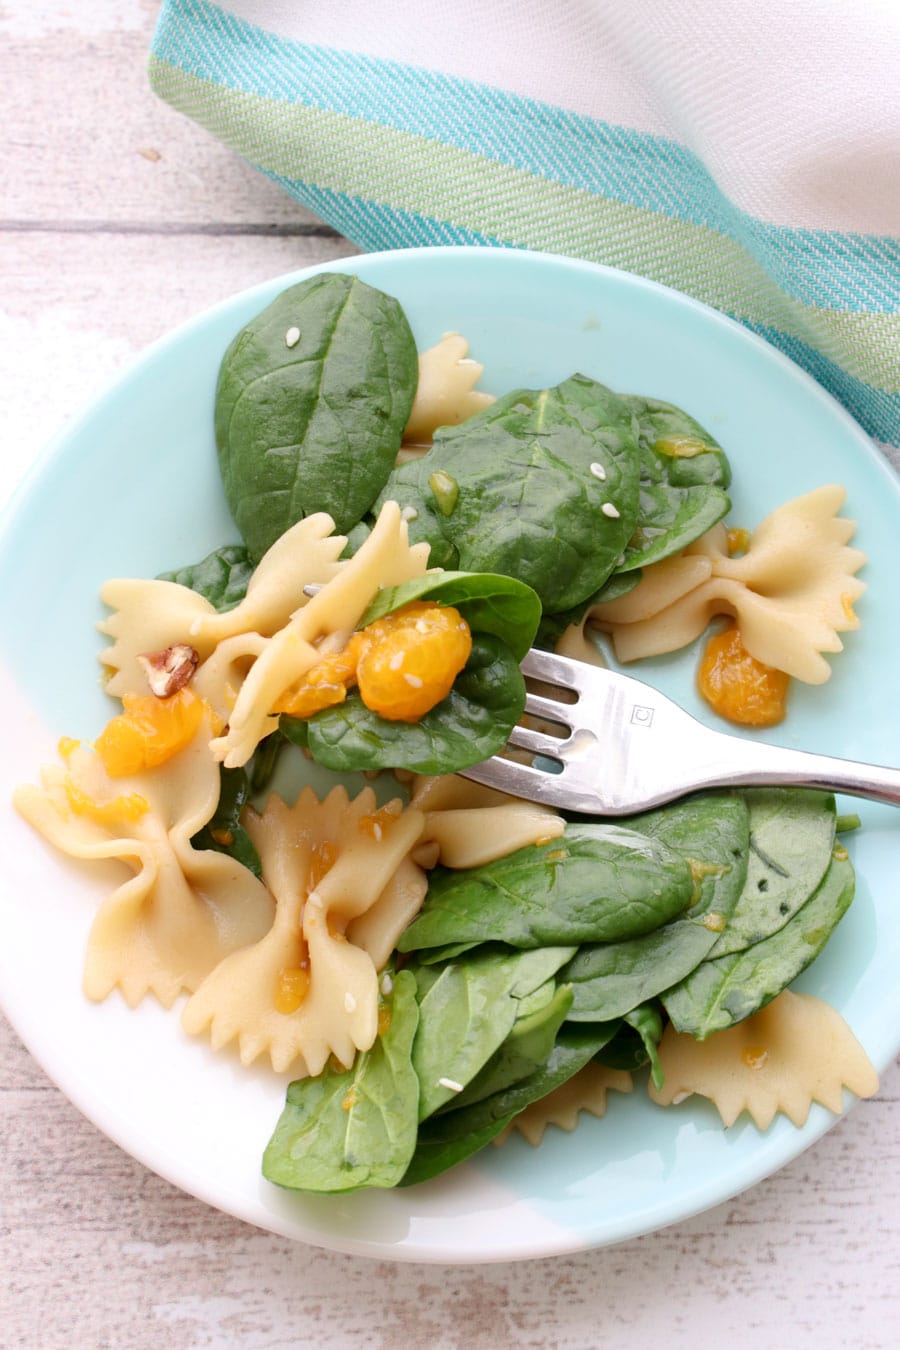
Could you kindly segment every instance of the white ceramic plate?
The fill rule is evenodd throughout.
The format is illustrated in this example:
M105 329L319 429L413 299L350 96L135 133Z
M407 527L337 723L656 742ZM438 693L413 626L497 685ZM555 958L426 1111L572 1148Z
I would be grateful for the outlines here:
M220 355L236 330L301 272L233 297L156 345L50 449L6 513L0 540L0 721L3 733L0 896L0 1001L27 1045L68 1097L120 1146L181 1188L230 1213L276 1232L334 1249L394 1259L464 1262L535 1257L613 1242L677 1221L735 1194L789 1161L820 1136L834 1119L816 1106L802 1131L780 1119L763 1135L743 1119L726 1133L712 1108L700 1103L662 1111L640 1092L611 1098L606 1119L585 1118L572 1136L552 1129L537 1152L517 1139L422 1187L310 1199L282 1192L261 1179L259 1158L282 1105L285 1081L184 1036L178 1018L149 1002L130 1012L116 995L97 1007L79 989L85 938L106 874L88 875L56 857L15 815L8 803L15 783L34 780L62 734L92 738L110 715L96 667L99 586L108 576L148 576L191 561L235 537L217 478L211 404ZM601 267L523 252L456 248L373 255L314 269L353 272L402 300L421 348L451 328L467 334L490 392L556 382L579 369L618 389L674 400L710 428L726 449L734 470L732 522L753 527L774 505L824 482L844 482L870 589L857 607L863 622L823 688L794 688L788 720L769 739L854 758L900 764L900 733L894 713L900 653L894 594L900 567L898 482L853 421L792 363L733 323L675 292ZM893 894L898 821L889 808L862 804L863 829L850 842L858 873L857 899L828 948L799 984L839 1008L880 1070L898 1050L900 911ZM693 691L696 650L642 665L640 673L708 721Z

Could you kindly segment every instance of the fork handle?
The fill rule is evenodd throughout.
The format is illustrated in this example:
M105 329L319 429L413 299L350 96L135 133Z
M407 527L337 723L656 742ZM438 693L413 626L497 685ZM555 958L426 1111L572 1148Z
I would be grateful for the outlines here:
M900 806L900 770L755 742L737 742L735 738L721 733L713 733L720 744L721 758L715 754L699 768L706 786L789 785L835 791Z

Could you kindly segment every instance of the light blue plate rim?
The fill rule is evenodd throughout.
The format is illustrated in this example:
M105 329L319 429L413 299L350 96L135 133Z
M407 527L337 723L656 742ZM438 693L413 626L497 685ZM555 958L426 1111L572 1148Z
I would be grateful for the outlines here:
M842 465L856 501L863 499L871 575L894 576L900 556L889 526L900 502L896 477L848 413L784 355L714 310L655 283L589 263L522 251L462 247L407 250L335 260L260 283L220 302L156 342L52 442L15 493L0 521L0 652L21 675L21 653L11 653L21 615L10 598L21 583L23 540L47 530L41 508L103 420L103 409L137 398L146 380L236 317L250 315L283 287L321 271L357 272L372 284L409 289L401 298L417 314L416 334L430 323L418 301L430 287L453 293L458 281L470 308L479 286L506 288L532 323L529 303L553 306L555 292L583 294L585 306L616 308L626 296L631 310L680 321L671 338L675 350L687 340L709 345L709 360L735 349L755 382L791 391L801 407L800 422L812 420L823 441L815 457ZM491 1184L528 1203L535 1222L503 1235L478 1260L524 1259L617 1241L678 1221L732 1196L775 1171L820 1137L835 1121L823 1108L814 1108L806 1126L798 1132L781 1120L764 1136L750 1125L734 1127L734 1138L745 1141L733 1150L726 1173L697 1171L695 1153L704 1151L710 1121L702 1108L691 1108L669 1126L674 1160L657 1186L643 1187L628 1179L628 1157L621 1159L628 1200L614 1213L596 1203L590 1184L604 1185L601 1170L561 1174L563 1153L602 1151L606 1139L615 1151L634 1141L634 1124L625 1111L619 1128L614 1121L621 1102L614 1101L605 1121L586 1121L573 1138L554 1137L534 1155L510 1148L466 1168L467 1185ZM56 1060L42 1017L9 992L8 965L0 962L0 991L8 1015L34 1053L78 1107L129 1152L184 1189L255 1224L336 1249L406 1260L467 1261L467 1238L478 1215L459 1217L449 1205L444 1235L411 1236L399 1243L382 1237L360 1238L342 1220L329 1231L328 1217L311 1222L302 1200L293 1214L252 1194L185 1172L176 1159L161 1156L120 1110L98 1105L98 1086ZM866 856L868 895L862 899L859 941L869 954L849 988L843 988L833 959L821 978L844 993L845 1012L879 1069L900 1049L897 1031L900 994L886 984L882 963L872 957L872 930L897 948L897 925L880 932L885 916L876 895L886 877L886 858L896 838L886 809L865 805L861 812L875 853ZM864 625L869 683L860 697L886 694L882 672L897 671L900 648L885 626L890 607L877 593ZM810 730L852 711L851 651L842 661L818 708L805 697L796 719L802 743L819 749ZM855 736L843 753L876 758L872 746L898 753L896 719L888 737ZM690 705L691 690L670 660L653 667L662 685ZM574 344L588 348L603 331L604 314L599 312L571 336ZM758 458L755 469L776 467L779 480L793 477L785 455ZM675 398L650 378L634 391ZM696 1171L688 1193L677 1185L679 1166ZM492 380L498 365L488 360L483 385L503 392ZM596 339L609 362L616 362L615 335L609 344ZM881 981L862 998L863 971ZM756 486L746 494L748 507L766 494ZM809 471L809 447L794 452ZM473 341L479 325L458 324ZM227 518L219 504L214 513L218 529ZM506 344L514 350L518 337L509 332ZM415 1190L403 1202L415 1210ZM509 359L527 365L527 353ZM485 353L475 345L472 354L482 360ZM168 558L166 566L190 559ZM714 414L716 400L705 397ZM803 977L812 988L817 978Z

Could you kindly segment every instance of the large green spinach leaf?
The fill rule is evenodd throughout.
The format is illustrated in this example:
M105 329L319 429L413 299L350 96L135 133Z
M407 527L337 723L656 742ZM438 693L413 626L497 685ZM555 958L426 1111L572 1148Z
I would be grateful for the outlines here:
M460 1109L503 1090L538 1070L547 1063L572 1001L571 986L559 986L548 1001L534 1011L524 1012L522 1006L527 1000L520 1000L517 1018L507 1037L456 1099L448 1101L441 1110Z
M458 609L473 633L489 633L503 640L518 661L523 658L532 644L541 616L540 600L531 588L510 577L492 574L445 571L437 574L430 573L401 585L381 589L360 621L362 627L415 601L429 602Z
M362 1187L390 1187L396 1185L404 1175L414 1151L418 1116L418 1082L410 1058L418 1018L414 976L402 971L394 975L392 992L386 1001L390 1019L387 1029L368 1051L359 1054L352 1069L340 1073L328 1067L320 1077L299 1080L288 1087L286 1105L264 1154L263 1175L270 1181L289 1189L329 1193L350 1191Z
M730 508L730 500L725 490L730 483L730 467L722 449L711 435L689 415L673 405L657 400L624 394L621 401L631 414L640 452L640 481L638 521L618 570L625 572L656 562L687 546L725 516Z
M453 569L459 568L459 552L443 531L441 515L434 495L426 483L421 485L420 459L413 459L394 468L386 485L375 504L373 517L387 500L396 501L404 512L407 520L408 536L411 544L426 543L430 546L429 566Z
M228 503L249 553L258 560L283 532L303 516L322 510L333 517L337 531L349 530L371 508L391 470L417 388L418 360L414 338L399 302L354 277L333 273L314 276L284 291L234 337L221 363L215 401L215 431L222 479Z
M306 721L282 717L280 725L285 735L296 743L307 746L315 761L337 772L395 768L426 774L451 773L478 763L502 749L524 708L525 686L516 658L504 642L491 634L475 634L469 660L456 679L450 694L415 723L387 720L365 706L357 690L349 692L346 702L319 712Z
M455 566L472 571L500 573L522 579L539 594L545 611L555 612L575 606L596 592L618 563L636 523L638 500L638 453L629 414L613 391L577 373L552 389L513 391L457 426L439 428L428 454L393 471L379 500L400 499L419 513L412 523L412 534L434 544L438 534L456 550Z
M747 874L743 890L725 928L708 955L712 958L727 955L760 941L785 926L816 889L831 862L836 820L835 801L833 795L817 791L777 788L748 790L744 794L749 806L749 850Z
M661 995L663 1003L676 1029L701 1040L713 1032L726 1029L750 1016L784 990L817 956L854 898L854 871L847 857L833 858L817 890L780 930L744 950L702 962L681 984Z
M621 1017L684 978L709 954L740 895L746 875L748 847L748 810L742 797L704 793L632 819L636 828L657 838L686 861L692 870L695 884L693 903L682 915L643 936L624 941L583 946L559 977L573 986L573 1006L568 1018L573 1021L604 1021Z
M621 826L604 823L580 822L567 825L564 835L545 844L528 846L495 861L464 872L441 868L433 873L424 907L399 940L400 950L407 952L450 943L497 940L519 948L575 943L618 940L652 931L689 907L694 894L690 864L660 840Z
M544 984L572 954L572 947L544 948L526 953L486 948L470 957L448 964L420 997L420 1015L412 1059L420 1084L419 1115L423 1120L455 1096L459 1088L446 1086L450 1083L465 1087L507 1038L518 1017L518 1003Z
M406 1186L426 1181L471 1156L494 1138L517 1115L533 1102L541 1099L578 1073L616 1033L620 1024L614 1023L608 1026L563 1026L547 1062L543 1067L501 1091L467 1107L435 1116L421 1124L413 1159L400 1185Z

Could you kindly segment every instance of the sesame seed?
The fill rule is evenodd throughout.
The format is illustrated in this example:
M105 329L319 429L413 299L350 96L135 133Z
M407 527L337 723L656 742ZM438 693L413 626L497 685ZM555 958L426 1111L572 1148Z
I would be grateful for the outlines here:
M298 342L301 336L299 328L291 326L287 331L285 335L285 343L288 348L293 348Z
M401 651L394 654L389 661L389 669L392 671L398 671L402 666L404 661L405 653Z
M316 890L310 892L307 898L307 904L313 908L322 908L323 903L321 897Z
M357 1005L355 997L349 991L344 994L344 1006L347 1013L353 1013L356 1009Z
M603 514L610 518L615 519L620 518L620 511L610 502L605 502L601 508Z
M403 677L409 686L416 689L419 689L423 687L423 680L419 677L410 673L405 673Z
M449 1078L442 1077L437 1080L437 1085L447 1090L458 1093L463 1091L463 1085Z
M372 825L372 830L373 836L376 842L381 842L383 835L383 830L381 825L376 820Z
M386 997L390 995L393 989L393 980L389 974L385 974L381 980L380 987L382 995Z
M424 619L420 618L416 620L414 627L416 631L421 634L424 634L428 632L428 625Z
M602 464L593 461L590 466L590 473L600 481L606 481L607 476L606 471Z
M418 512L416 508L408 505L401 510L401 519L409 523L415 520L418 516Z

